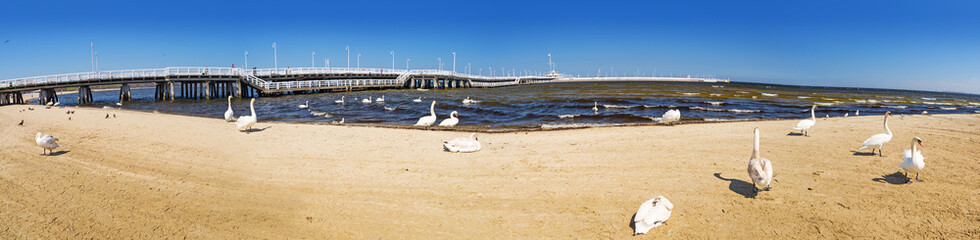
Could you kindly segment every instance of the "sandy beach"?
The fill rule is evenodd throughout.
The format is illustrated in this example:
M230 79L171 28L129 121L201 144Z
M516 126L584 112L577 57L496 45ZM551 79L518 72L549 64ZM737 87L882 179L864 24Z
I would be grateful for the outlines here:
M889 123L896 136L884 149L885 157L870 156L870 151L854 152L868 136L883 132L881 116L818 119L808 137L787 134L798 120L594 128L553 131L478 134L484 150L469 155L443 152L441 141L469 135L464 132L277 123L263 122L259 112L258 131L246 135L221 119L181 116L130 111L67 107L47 109L37 106L13 105L0 108L0 239L127 238L164 238L217 239L242 238L373 239L633 239L629 221L641 202L661 194L674 202L673 215L666 224L636 238L698 239L791 238L927 238L980 239L980 114L894 116ZM752 148L752 128L762 129L762 156L772 161L776 180L770 191L754 195L746 167ZM907 184L894 173L913 135L923 138L926 166L918 182ZM52 156L42 156L33 139L38 131L58 137L61 145Z

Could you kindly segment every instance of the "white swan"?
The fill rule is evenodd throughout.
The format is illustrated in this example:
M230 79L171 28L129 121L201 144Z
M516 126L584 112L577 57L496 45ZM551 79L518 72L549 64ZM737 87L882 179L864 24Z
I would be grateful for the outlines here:
M240 131L245 131L250 132L251 128L257 121L256 113L255 112L254 108L255 98L251 99L250 104L251 116L242 116L238 118L236 122L237 128Z
M43 135L39 131L36 135L36 144L44 149L42 155L45 155L50 153L54 149L59 147L60 146L56 143L59 139L53 136L47 135Z
M676 121L677 121L681 118L681 114L679 110L675 109L672 109L663 114L661 120L662 118L662 123L669 124L673 125L671 124Z
M817 107L818 106L814 105L811 108L811 119L800 120L794 129L799 130L806 136L808 136L808 129L815 125L815 112L814 112Z
M883 156L881 150L882 146L887 143L892 139L893 135L888 126L888 119L891 115L890 111L887 111L884 117L884 127L886 132L874 135L867 139L863 144L857 151L870 147L872 147L872 154L874 154L874 148L878 149L879 156Z
M413 102L422 102L422 97L420 97L418 98L413 100Z
M368 98L364 99L363 98L361 102L364 103L372 103L372 99L371 101L372 98L369 96Z
M345 102L344 98L345 100L345 96L341 96L343 97L339 100L335 100L334 102L339 104L343 104Z
M298 108L303 109L307 109L309 106L309 104L307 100L305 104L298 105Z
M236 119L233 114L234 114L233 111L231 104L231 98L232 100L233 96L228 96L228 108L224 114L224 119L228 122L236 121Z
M450 115L450 118L448 118L442 121L439 125L439 126L448 127L453 127L458 124L459 121L457 117L456 117L458 113L457 111L453 111Z
M416 126L428 126L434 124L437 119L436 115L434 111L434 107L437 101L433 101L430 107L430 114L432 115L421 117L415 125Z
M921 152L916 145L924 147L920 138L914 137L911 144L911 149L906 149L903 154L904 161L899 165L899 168L905 171L905 176L908 182L912 182L908 179L908 173L916 173L915 179L920 182L923 180L918 179L919 172L925 167L924 158Z
M859 116L860 114L860 110L856 110L855 116Z
M115 105L120 106L124 105L121 103L123 102L118 102L116 103L115 104Z
M592 109L594 113L597 113L598 111L597 102L594 102L594 107Z
M481 149L481 145L477 138L475 137L475 133L472 133L469 138L459 138L453 139L449 141L444 142L444 147L446 151L452 152L467 153L479 151Z
M670 217L673 207L672 203L663 196L657 196L657 197L646 201L639 207L633 219L635 230L634 235L645 234L650 230L663 224Z
M345 120L345 118L343 118L339 121L333 121L332 124L340 125L344 124Z
M385 97L384 95L380 98L378 98L374 101L380 103L386 102L385 101Z
M747 170L752 181L756 192L761 192L756 185L761 185L765 186L762 190L769 191L773 173L773 169L770 161L761 157L759 148L760 142L760 132L758 128L755 128L754 133L754 146L751 158L750 158Z
M846 117L844 118L848 117L849 114L848 113L844 113L846 114L842 117Z
M467 99L462 100L462 103L465 104L469 104L478 103L479 101L474 100L470 99L470 97L465 98Z

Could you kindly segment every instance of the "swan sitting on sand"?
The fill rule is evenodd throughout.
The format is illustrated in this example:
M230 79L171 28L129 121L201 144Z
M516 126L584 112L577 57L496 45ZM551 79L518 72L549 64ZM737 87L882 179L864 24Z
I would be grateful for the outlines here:
M453 127L458 124L459 121L457 117L458 112L456 111L452 111L450 115L450 118L448 118L442 121L439 125L439 126L446 127Z
M855 151L859 151L866 148L872 147L872 156L874 153L875 148L877 148L879 156L883 156L881 149L883 145L887 143L892 139L893 135L888 126L888 119L891 115L890 111L887 111L884 117L884 127L886 132L874 135L867 139L860 148Z
M43 151L42 155L45 155L49 153L60 146L56 143L59 139L53 136L47 135L43 135L42 133L38 132L36 135L36 144L41 147L42 147Z
M467 138L459 138L453 139L444 143L444 147L446 151L452 152L467 153L479 151L481 149L481 145L477 138L475 137L475 133L473 133Z
M793 128L796 130L800 130L804 135L804 136L808 136L808 129L815 125L815 109L818 107L814 104L811 108L811 119L807 119L799 121L797 125Z
M679 110L673 109L672 109L663 114L661 120L662 118L662 123L672 125L673 122L677 121L681 118L681 114Z
M905 171L905 175L907 182L911 182L907 175L910 173L916 173L915 180L922 182L918 177L919 173L924 167L924 157L921 152L916 145L924 147L922 144L922 140L918 137L914 137L911 144L911 149L904 150L903 156L904 160L899 166L899 168Z
M762 190L769 191L773 175L773 169L770 161L761 157L759 148L760 142L760 132L758 128L754 128L754 145L752 155L749 162L748 169L748 173L753 182L754 187L756 192L760 192L758 185L765 186Z
M257 117L254 108L254 104L256 100L255 98L251 98L250 105L251 116L242 116L237 119L236 124L238 130L243 131L250 132L252 127L257 121Z
M437 119L436 115L434 111L434 107L437 101L433 101L430 107L430 114L432 115L421 117L415 125L416 126L429 126L433 124L434 124Z
M228 96L228 108L224 114L224 119L228 122L236 121L236 119L234 116L234 115L231 104L231 99L234 97L232 96Z
M635 228L634 235L645 234L650 230L663 224L670 217L673 207L672 203L663 196L656 196L658 197L645 201L638 209L633 220Z

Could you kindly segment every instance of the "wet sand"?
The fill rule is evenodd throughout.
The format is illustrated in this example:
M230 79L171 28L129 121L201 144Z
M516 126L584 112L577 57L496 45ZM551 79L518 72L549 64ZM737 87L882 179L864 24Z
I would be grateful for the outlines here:
M463 132L277 123L262 122L261 112L256 131L245 135L223 120L119 110L57 108L21 112L27 105L0 106L0 239L43 238L311 238L396 239L631 238L630 218L641 202L662 194L676 205L668 223L639 238L704 239L767 238L976 238L980 237L980 115L893 116L889 124L896 137L884 148L885 157L870 156L870 151L854 152L868 136L883 132L880 116L819 119L808 137L787 134L798 120L594 128L552 131L477 134L485 149L473 154L455 154L442 151L441 141L469 135ZM776 181L770 191L755 195L746 171L754 126L762 129L762 156L773 161ZM914 135L923 138L926 167L920 178L925 181L907 184L895 174L903 152ZM61 146L53 156L41 156L42 149L34 144L34 134L39 131L59 137ZM70 122L66 110L76 110ZM107 112L119 117L105 119Z

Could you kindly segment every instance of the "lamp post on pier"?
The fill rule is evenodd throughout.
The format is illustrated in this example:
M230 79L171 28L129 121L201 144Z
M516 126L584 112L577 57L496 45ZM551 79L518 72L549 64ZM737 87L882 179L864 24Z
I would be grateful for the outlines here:
M91 66L92 72L95 72L95 55L94 46L94 42L90 42L91 54Z
M409 63L411 59L409 58L407 58L406 61L406 70L410 70Z
M361 56L362 55L358 53L356 59L356 68L360 69L359 62L359 60Z
M311 64L311 68L315 68L315 58L316 52L314 51L312 51Z
M248 54L249 56L247 49L245 52L245 69L249 69L247 68L248 64L248 60L247 62Z
M456 52L454 51L452 52L453 58L453 71L455 74L456 70Z
M350 51L349 53L350 48L351 47L347 46L346 45L345 50L347 54L347 71L350 71L350 60L349 62L350 55Z
M272 45L272 47L274 51L274 67L276 72L278 73L277 55L277 45L275 41Z
M442 69L441 68L442 66L441 57L438 57L437 59L438 63L438 67L441 72Z

